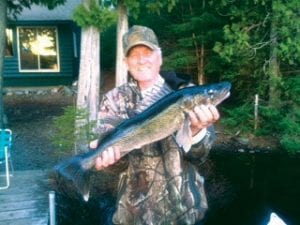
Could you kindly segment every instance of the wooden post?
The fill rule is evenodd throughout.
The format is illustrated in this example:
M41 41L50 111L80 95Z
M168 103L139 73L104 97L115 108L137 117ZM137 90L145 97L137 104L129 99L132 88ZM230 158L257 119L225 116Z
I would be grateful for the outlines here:
M50 225L56 225L56 217L55 202L55 193L54 191L50 191L49 194L49 213Z
M259 96L257 93L255 96L254 112L254 118L255 116L254 121L254 130L256 130L258 126L258 108Z

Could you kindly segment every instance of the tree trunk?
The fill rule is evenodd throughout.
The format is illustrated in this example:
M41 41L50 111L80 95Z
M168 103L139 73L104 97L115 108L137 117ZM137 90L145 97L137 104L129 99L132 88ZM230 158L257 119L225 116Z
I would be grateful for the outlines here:
M124 56L123 48L122 43L122 37L124 34L128 29L128 23L127 8L123 1L119 1L118 6L118 16L117 35L117 51L116 56L117 54L116 61L116 86L119 86L127 82L127 70L123 60Z
M204 66L204 44L202 39L201 43L200 56L200 65L199 67L200 71L198 71L198 80L199 84L203 85L205 82Z
M202 29L201 34L201 41L200 58L200 62L198 74L198 83L202 85L203 84L205 83L205 79L204 66L204 56L205 50L203 36L204 36L204 32ZM202 0L202 9L204 13L205 7L205 0Z
M271 39L270 50L269 71L268 70L269 76L269 104L271 107L278 108L280 107L280 93L281 95L280 88L281 78L278 60L277 53L278 44L277 40L276 25L274 21L272 21L271 26L270 41Z
M6 43L6 31L5 33L6 27L6 22L7 4L7 0L1 0L0 3L0 31L1 29L0 36L0 128L4 128L4 107L3 96L4 78L4 74L3 76L4 70L4 58Z
M81 117L77 118L76 125L77 140L76 143L76 152L74 153L85 151L87 151L87 148L89 141L90 132L89 125L92 122L97 120L97 112L99 107L100 79L100 34L98 29L94 27L82 28L81 43L81 48L80 65L78 85L77 104L77 112L85 111L86 116Z
M203 83L203 57L202 53L205 54L202 52L203 48L202 43L201 45L201 49L200 49L201 51L199 55L199 49L195 34L194 32L192 35L192 37L194 42L195 52L196 59L197 65L197 84L198 84L202 85Z

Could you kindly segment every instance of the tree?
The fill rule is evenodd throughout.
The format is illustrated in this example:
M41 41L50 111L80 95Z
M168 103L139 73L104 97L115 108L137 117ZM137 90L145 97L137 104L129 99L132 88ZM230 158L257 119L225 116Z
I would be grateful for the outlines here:
M126 6L124 1L123 0L119 0L118 2L117 9L118 13L117 34L117 45L116 52L117 50L116 57L117 55L116 62L116 86L119 86L127 82L127 70L124 63L123 59L124 51L123 53L122 40L122 36L127 32L128 28L128 23L127 6Z
M67 0L19 0L15 1L5 0L1 0L0 3L0 30L3 32L0 32L0 128L4 128L4 113L3 92L3 85L4 87L3 77L4 67L3 69L4 63L4 53L6 42L6 33L4 32L7 26L7 14L9 11L12 15L16 15L21 12L23 8L29 8L33 4L38 4L47 6L50 9L52 9L59 5L64 3Z
M75 153L85 151L87 151L88 144L91 138L90 133L90 124L94 123L97 119L97 112L99 107L100 91L100 32L104 30L112 24L116 19L114 11L110 10L107 6L102 3L102 1L100 6L95 0L83 0L81 5L79 5L74 14L74 19L82 29L81 34L80 66L78 84L77 102L76 106L77 110L76 129L76 134Z
M202 84L209 81L208 77L212 74L216 77L216 70L220 66L211 59L217 55L212 50L215 42L222 40L222 28L226 21L219 15L215 9L217 3L215 4L211 1L204 0L200 1L192 0L180 0L176 8L172 11L170 25L167 29L170 37L174 37L170 40L168 40L168 46L164 48L173 50L170 52L166 52L165 63L166 68L174 68L178 71L192 75L193 75L195 83Z
M286 0L262 0L254 1L248 0L237 3L235 2L223 2L218 9L222 14L230 19L229 23L224 26L224 41L216 44L215 49L227 64L229 69L224 76L231 79L235 84L235 89L239 91L239 103L242 107L252 101L254 94L258 93L261 97L260 114L260 120L262 125L256 133L277 135L283 145L287 149L299 149L300 144L298 132L300 129L299 122L300 118L299 109L299 102L296 97L299 93L299 89L296 84L299 84L300 47L300 25L299 14L300 2L296 0L284 1Z
M239 82L239 86L242 84L252 85L246 88L248 90L255 88L270 101L268 103L274 107L278 108L280 93L282 86L282 80L281 75L286 68L294 66L300 61L299 34L300 25L299 16L299 12L300 2L296 0L289 1L279 0L265 0L253 1L249 0L238 3L232 2L227 2L217 9L231 20L224 28L224 41L216 44L215 49L223 59L240 70L239 73L243 73L244 77L234 75L234 79Z

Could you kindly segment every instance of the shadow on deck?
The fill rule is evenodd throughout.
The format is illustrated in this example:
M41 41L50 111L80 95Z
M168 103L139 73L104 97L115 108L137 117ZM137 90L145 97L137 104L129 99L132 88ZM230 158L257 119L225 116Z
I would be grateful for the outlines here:
M0 225L48 225L48 207L49 209L48 196L49 190L47 178L47 172L42 170L27 170L25 171L15 171L11 179L11 183L9 188L4 190L0 190ZM0 182L4 181L4 177L0 177Z

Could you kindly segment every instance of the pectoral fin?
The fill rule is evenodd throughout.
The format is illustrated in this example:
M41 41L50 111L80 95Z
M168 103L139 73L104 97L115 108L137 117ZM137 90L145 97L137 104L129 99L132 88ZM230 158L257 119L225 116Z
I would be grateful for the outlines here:
M190 150L192 143L192 132L190 126L190 121L188 116L186 115L183 123L181 128L178 131L176 135L176 141L179 146L183 148L185 152L188 152Z

